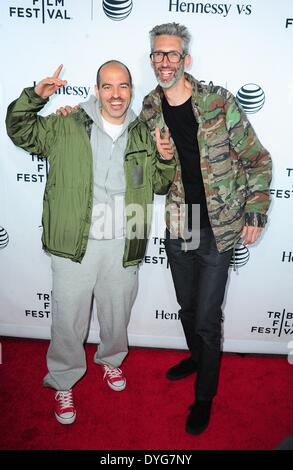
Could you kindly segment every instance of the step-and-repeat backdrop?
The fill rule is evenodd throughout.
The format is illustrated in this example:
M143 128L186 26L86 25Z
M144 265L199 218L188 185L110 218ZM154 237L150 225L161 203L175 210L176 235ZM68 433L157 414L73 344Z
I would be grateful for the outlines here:
M156 84L149 61L149 31L154 25L173 21L185 24L193 34L192 51L193 60L189 70L199 80L224 86L235 94L244 107L262 142L271 152L274 165L274 175L271 189L272 203L269 214L269 223L260 241L253 247L237 246L236 257L237 272L231 269L224 306L224 351L287 354L293 347L293 243L292 239L293 175L292 143L293 131L293 68L292 55L293 33L293 0L232 0L228 1L152 0L5 0L0 2L0 57L1 61L0 88L1 115L0 130L0 335L49 339L51 318L51 285L50 258L41 250L41 224L42 198L48 171L47 161L41 156L27 153L13 145L7 136L4 122L8 104L19 95L22 89L51 74L61 62L65 65L61 76L69 82L50 101L43 112L45 116L63 105L84 102L93 93L97 68L104 61L115 58L127 64L132 72L135 86L133 108L138 114L143 98ZM186 348L178 313L178 309L163 243L164 230L163 215L164 197L156 197L156 212L147 254L140 270L139 292L132 314L129 330L129 344L140 346ZM98 342L98 325L93 312L89 341Z

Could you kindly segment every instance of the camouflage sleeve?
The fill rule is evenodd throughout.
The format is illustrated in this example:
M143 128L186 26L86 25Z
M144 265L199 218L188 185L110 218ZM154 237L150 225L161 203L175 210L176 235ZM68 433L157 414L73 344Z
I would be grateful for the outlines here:
M152 116L153 112L152 111L152 106L148 103L149 97L147 96L145 96L143 100L142 107L141 111L138 117L140 121L144 122L150 129L151 126L149 121Z
M247 185L247 192L245 210L245 223L250 226L263 227L267 221L267 213L270 203L270 197L269 188L272 176L272 162L269 152L263 147L246 115L231 93L228 93L226 104L226 124L229 134L231 148L235 151L238 159L241 163L246 173Z

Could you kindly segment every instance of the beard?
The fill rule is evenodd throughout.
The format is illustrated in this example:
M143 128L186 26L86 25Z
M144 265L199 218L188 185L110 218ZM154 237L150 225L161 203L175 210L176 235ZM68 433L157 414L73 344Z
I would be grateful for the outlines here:
M179 67L174 74L173 78L169 81L168 82L164 81L161 80L159 71L158 70L154 68L154 72L157 79L159 85L164 89L168 89L174 86L182 76L184 73L184 64L182 60Z

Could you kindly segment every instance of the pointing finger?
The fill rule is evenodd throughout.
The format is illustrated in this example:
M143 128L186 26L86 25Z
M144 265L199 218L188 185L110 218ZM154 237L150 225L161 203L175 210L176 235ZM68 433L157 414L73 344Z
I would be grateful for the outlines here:
M164 140L169 141L170 139L170 132L168 127L166 127L166 130L164 136Z
M63 64L61 64L56 70L53 75L53 78L58 78L61 71L63 67Z
M156 127L155 130L156 141L159 143L161 140L160 128L158 127Z

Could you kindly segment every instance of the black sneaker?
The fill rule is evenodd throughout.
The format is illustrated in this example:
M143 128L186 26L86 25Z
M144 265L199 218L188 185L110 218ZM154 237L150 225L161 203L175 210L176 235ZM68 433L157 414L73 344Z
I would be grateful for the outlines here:
M193 361L191 357L184 359L178 364L172 367L168 370L166 375L169 380L178 380L186 377L190 375L196 371L197 370L197 366L195 362Z
M188 409L191 410L186 422L186 432L191 433L189 434L197 435L203 432L208 426L210 419L210 415L211 411L212 401L204 401L196 400Z

